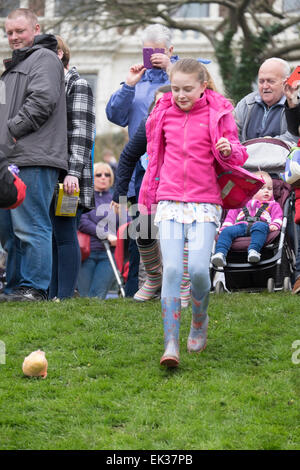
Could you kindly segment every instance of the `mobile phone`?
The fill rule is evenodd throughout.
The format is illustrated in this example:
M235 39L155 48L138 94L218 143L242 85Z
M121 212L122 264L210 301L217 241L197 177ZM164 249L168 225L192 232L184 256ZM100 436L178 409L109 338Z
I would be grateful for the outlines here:
M297 66L294 70L290 76L287 81L287 84L291 86L294 86L294 83L295 83L295 87L297 84L296 82L300 81L300 66Z
M150 60L151 55L155 53L165 53L165 50L162 48L154 48L145 47L147 48L143 48L143 59L144 67L148 69L149 69L153 68L152 64Z

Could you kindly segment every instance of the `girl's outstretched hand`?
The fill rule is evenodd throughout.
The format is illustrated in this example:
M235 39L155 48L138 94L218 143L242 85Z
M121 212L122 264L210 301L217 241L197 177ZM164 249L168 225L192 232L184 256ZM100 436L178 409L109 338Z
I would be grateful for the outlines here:
M231 153L231 145L229 141L229 140L224 137L221 137L218 141L216 145L216 149L222 153L222 155L226 157L230 155Z

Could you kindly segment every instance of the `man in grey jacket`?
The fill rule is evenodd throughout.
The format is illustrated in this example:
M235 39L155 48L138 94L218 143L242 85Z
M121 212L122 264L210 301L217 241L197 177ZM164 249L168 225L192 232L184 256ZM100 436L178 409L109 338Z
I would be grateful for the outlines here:
M0 104L0 144L6 144L11 148L8 157L9 162L19 166L20 176L27 186L27 192L24 204L11 211L0 210L0 240L8 255L6 275L7 279L5 293L1 295L1 301L31 301L47 299L47 291L50 282L52 266L52 228L49 213L50 205L60 171L68 169L66 106L63 66L56 53L57 42L54 36L47 34L41 35L37 17L30 10L21 8L10 13L6 19L5 26L9 44L13 51L12 58L4 61L5 70L1 78L5 86L6 104Z
M266 136L279 138L293 144L297 142L298 137L291 134L287 129L287 124L285 114L285 106L286 98L284 92L284 83L290 73L290 68L287 62L279 58L270 58L263 62L258 73L258 90L248 94L238 103L235 109L235 117L239 132L239 137L242 142L252 139Z
M250 93L239 102L235 109L235 117L239 132L239 137L242 142L255 138L268 136L278 138L287 142L291 145L297 145L299 137L289 132L285 113L286 109L286 103L285 88L286 80L290 74L290 66L286 61L279 58L270 58L263 62L258 73L258 91ZM296 269L295 278L300 274L300 249L296 257ZM288 229L293 237L293 230L292 226L293 222L288 223ZM294 286L293 290L294 294L300 286L300 282ZM300 238L297 242L300 243Z

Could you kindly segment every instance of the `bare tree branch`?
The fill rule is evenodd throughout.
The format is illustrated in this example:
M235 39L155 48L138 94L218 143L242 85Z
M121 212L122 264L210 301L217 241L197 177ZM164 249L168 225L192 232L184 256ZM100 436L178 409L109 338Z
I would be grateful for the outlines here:
M275 48L269 51L269 54L266 55L266 57L270 57L274 56L279 57L285 56L290 53L297 50L300 56L300 40L297 41L293 41L293 43L285 46Z

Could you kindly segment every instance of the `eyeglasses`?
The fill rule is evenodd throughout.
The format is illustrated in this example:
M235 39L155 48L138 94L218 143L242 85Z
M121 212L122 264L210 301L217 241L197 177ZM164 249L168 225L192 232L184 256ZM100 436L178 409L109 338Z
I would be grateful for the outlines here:
M109 173L98 173L94 175L97 177L102 177L104 175L106 177L111 177L111 174Z

